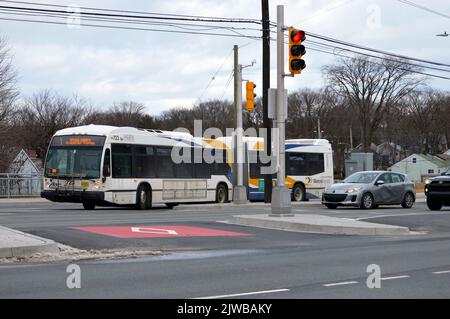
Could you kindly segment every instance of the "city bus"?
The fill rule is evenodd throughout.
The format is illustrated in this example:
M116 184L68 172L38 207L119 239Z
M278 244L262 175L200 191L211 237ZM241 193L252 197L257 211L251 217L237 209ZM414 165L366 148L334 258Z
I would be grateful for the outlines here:
M171 209L180 203L201 202L226 202L232 197L231 168L227 160L227 149L216 147L200 138L194 138L191 134L184 133L126 127L118 127L98 125L87 125L78 127L63 129L55 133L49 145L44 171L44 188L40 196L54 202L70 202L81 203L86 210L91 210L98 206L133 206L138 209L149 209L154 204L164 204ZM176 145L184 156L189 156L190 160L176 164L172 159L172 150ZM209 158L203 155L209 153Z
M286 185L291 191L291 197L293 201L305 201L311 199L320 199L324 190L334 182L333 161L332 147L328 140L322 139L290 139L285 142ZM260 159L260 153L264 151L264 138L244 137L245 160L244 169L245 182L248 189L248 199L252 201L260 201L264 199L264 177L261 173L261 167L265 166ZM233 148L233 137L225 137L220 139L229 147ZM273 174L273 181L276 181L276 174Z

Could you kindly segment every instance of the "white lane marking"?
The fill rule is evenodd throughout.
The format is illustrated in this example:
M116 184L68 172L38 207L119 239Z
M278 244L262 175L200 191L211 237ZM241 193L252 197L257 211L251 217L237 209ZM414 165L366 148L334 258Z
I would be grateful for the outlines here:
M394 217L411 216L430 215L442 215L446 213L442 212L434 213L429 212L431 213L417 213L399 214L381 215L366 217L356 218L355 220L359 221L360 220L364 220L380 218L389 217Z
M399 279L410 278L410 276L408 275L403 275L401 276L386 277L382 277L381 280L392 280Z
M445 274L450 273L450 270L445 270L447 271L441 271L433 272L433 274L437 274L437 275L441 274Z
M322 286L329 287L339 286L346 285L355 284L359 283L356 281L348 281L346 282L339 282L335 283L325 284Z
M172 235L178 235L178 234L175 230L167 229L154 228L146 227L131 227L131 231L137 233L153 234Z
M282 292L286 292L291 291L288 289L278 289L274 290L272 290L260 291L243 293L224 295L210 296L206 297L194 298L195 299L218 299L235 297L252 295L265 294Z

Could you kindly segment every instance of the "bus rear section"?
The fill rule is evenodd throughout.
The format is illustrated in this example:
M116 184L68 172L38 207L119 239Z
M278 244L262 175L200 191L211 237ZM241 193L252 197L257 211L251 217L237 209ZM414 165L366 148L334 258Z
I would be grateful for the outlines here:
M331 144L327 140L319 139L292 139L286 141L285 145L286 155L285 163L286 171L286 186L291 192L291 197L293 201L305 201L311 199L320 199L325 188L333 184L333 160ZM244 179L244 183L248 190L248 199L251 201L260 201L264 200L264 176L262 173L262 167L267 166L268 159L264 152L264 142L263 138L251 137L244 137L245 150ZM234 149L233 137L225 137L220 139L225 142L231 149ZM276 171L272 175L273 186L276 180ZM272 154L275 154L275 150L272 150Z

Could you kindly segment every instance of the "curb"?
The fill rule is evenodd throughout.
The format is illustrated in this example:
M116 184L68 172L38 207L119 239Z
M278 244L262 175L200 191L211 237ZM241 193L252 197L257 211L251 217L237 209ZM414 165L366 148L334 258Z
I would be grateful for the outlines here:
M18 238L23 241L27 241L30 243L26 244L13 245L10 247L0 247L0 258L9 258L18 257L16 258L26 257L38 253L59 253L59 249L56 242L52 240L40 237L25 233L12 229L0 226L0 233L7 233L9 237L13 237Z
M238 225L288 231L297 232L317 233L321 234L338 235L392 236L403 235L408 235L412 234L408 227L385 225L344 219L319 215L297 215L293 217L270 217L267 215L244 215L240 216L234 216L225 223Z

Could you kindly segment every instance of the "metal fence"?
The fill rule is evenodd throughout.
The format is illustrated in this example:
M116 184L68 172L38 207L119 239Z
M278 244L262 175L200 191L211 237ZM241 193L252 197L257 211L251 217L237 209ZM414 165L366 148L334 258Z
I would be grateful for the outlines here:
M0 173L0 198L28 197L38 197L43 187L43 179L41 175L23 174Z

